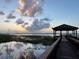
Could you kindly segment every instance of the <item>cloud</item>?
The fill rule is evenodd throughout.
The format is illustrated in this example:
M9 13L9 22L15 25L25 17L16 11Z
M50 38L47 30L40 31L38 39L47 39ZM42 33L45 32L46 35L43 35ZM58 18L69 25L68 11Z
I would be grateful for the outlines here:
M44 21L50 21L52 19L46 18L44 18L40 20Z
M24 25L25 26L29 24L28 22L25 22Z
M24 24L24 25L28 25L28 22L27 22L25 23Z
M9 3L13 0L4 0L6 4L7 3Z
M50 26L50 24L48 23L43 22L38 20L34 20L34 21L31 26L26 27L27 30L32 31L40 30L45 28L49 28Z
M9 15L8 13L7 19L15 19L17 17L12 14L14 13L10 13Z
M30 23L26 22L22 24L22 27L24 27L28 25Z
M21 19L19 19L15 21L17 22L15 23L19 24L23 24L25 22Z
M2 11L0 11L0 15L4 15L6 14Z
M10 20L4 20L4 22L10 22Z
M41 13L42 9L42 4L43 6L42 2L44 1L40 0L19 0L19 4L16 10L20 12L21 12L22 15L27 16L35 16L37 14Z

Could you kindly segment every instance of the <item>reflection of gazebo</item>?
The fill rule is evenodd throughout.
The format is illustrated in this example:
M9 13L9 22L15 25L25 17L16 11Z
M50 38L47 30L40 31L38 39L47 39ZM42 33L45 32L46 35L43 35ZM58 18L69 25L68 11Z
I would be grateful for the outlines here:
M54 36L56 36L56 32L59 31L60 31L60 36L62 36L62 31L66 31L66 35L69 35L69 31L72 31L73 35L74 33L77 38L77 31L78 27L71 26L69 25L63 24L61 25L53 28L52 27Z

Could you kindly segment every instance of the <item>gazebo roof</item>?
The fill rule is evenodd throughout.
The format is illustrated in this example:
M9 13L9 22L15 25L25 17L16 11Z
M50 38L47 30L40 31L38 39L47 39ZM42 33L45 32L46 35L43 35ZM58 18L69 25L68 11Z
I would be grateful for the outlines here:
M79 27L75 27L70 25L62 24L62 25L52 28L53 30L58 31L68 31L77 30L78 28Z

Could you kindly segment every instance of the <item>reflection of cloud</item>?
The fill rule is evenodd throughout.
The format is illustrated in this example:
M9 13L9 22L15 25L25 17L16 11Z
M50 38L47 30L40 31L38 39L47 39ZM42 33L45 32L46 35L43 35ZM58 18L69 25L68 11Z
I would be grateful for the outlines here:
M24 44L22 44L18 42L18 43L14 45L14 46L19 49L24 46L22 45Z
M12 14L14 13L11 13L6 17L9 19L15 19L17 17Z
M34 30L32 31L36 30L40 30L45 28L49 28L50 26L50 24L48 23L43 22L36 20L35 19L32 25L27 27L26 29L31 31Z
M6 14L2 11L0 11L0 15L4 15Z

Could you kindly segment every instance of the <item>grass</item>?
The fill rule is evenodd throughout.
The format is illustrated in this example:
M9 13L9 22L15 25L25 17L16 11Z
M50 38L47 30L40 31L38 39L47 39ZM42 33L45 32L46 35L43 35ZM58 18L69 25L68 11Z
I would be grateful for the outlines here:
M42 37L38 36L40 37L33 39L35 40L27 40L27 42L35 44L40 44L40 43L44 45L51 45L56 39L55 37L55 39L49 36L40 36Z
M27 43L40 44L40 43L44 45L50 45L58 38L54 37L56 38L52 38L51 36L25 36L26 39L29 38L33 40L27 40L19 38L20 39L16 40L17 39L16 36L10 35L5 35L7 34L3 35L0 35L0 43L13 41L19 41L22 42Z

